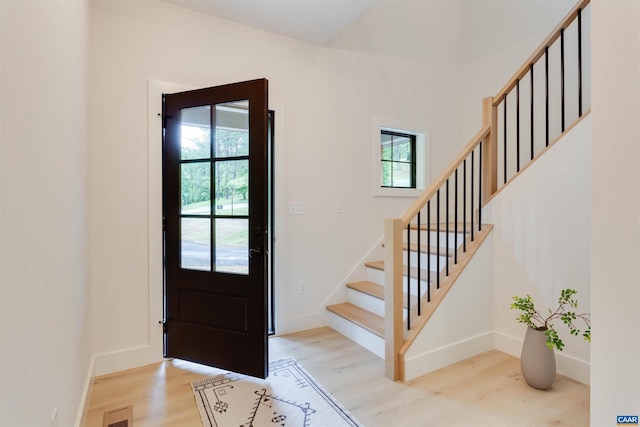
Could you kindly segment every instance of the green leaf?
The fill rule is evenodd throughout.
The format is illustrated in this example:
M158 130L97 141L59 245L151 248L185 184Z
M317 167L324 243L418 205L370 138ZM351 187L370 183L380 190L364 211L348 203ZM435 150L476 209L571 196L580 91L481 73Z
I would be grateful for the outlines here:
M573 289L565 289L561 291L558 301L558 307L554 310L548 307L548 315L544 318L535 307L532 297L528 294L524 297L513 296L510 308L519 310L522 312L516 319L518 322L526 324L531 327L538 330L542 330L546 328L547 346L551 349L563 350L564 344L554 327L552 321L559 318L567 327L571 335L580 336L580 330L576 328L573 322L581 319L585 322L587 329L582 335L585 340L591 342L590 323L590 313L584 313L579 314L565 308L575 308L579 305L577 299L573 298L578 292Z

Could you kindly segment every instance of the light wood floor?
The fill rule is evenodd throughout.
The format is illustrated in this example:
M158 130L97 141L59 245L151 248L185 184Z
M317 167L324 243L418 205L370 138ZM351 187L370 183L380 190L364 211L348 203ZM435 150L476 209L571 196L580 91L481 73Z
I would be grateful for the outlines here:
M490 351L406 383L395 383L384 377L384 364L381 359L329 328L322 328L270 339L270 360L292 356L344 405L360 423L368 427L415 426L465 426L574 426L581 427L589 425L589 387L559 375L551 390L541 391L530 388L521 376L518 359L497 351ZM86 427L102 427L103 411L133 404L134 427L151 426L201 427L201 423L189 383L213 373L212 368L177 360L170 360L96 378L92 393Z

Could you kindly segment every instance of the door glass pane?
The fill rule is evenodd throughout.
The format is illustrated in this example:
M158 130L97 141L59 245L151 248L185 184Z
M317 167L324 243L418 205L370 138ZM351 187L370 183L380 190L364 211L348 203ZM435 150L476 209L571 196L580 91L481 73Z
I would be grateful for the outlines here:
M202 159L206 159L210 158L211 128L211 106L194 107L182 109L180 114L181 120L181 160Z
M249 199L249 179L248 160L215 161L215 185L216 191L215 214L220 216L225 215L244 216L248 215Z
M248 274L248 260L249 256L248 231L248 219L225 219L219 218L215 220L215 243L216 247L215 270L219 272L224 272L240 274Z
M210 162L205 162L185 163L181 165L181 214L209 214L211 211L211 185Z
M248 101L239 101L230 103L220 104L216 105L215 154L216 158L246 156L249 154L249 126Z
M202 270L211 271L211 218L181 218L181 268L186 269Z

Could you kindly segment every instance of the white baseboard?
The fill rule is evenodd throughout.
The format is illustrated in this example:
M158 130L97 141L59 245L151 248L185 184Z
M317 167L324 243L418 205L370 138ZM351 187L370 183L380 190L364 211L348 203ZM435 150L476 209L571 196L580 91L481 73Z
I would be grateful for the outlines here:
M82 394L78 407L74 427L82 427L85 425L90 404L94 381L96 376L142 366L163 360L161 354L154 356L157 352L152 351L151 346L141 346L143 347L134 348L121 351L98 355L94 355L91 360L86 376Z
M151 346L143 346L95 356L95 362L94 375L97 376L142 366L157 362L163 360L161 352L153 352Z
M587 385L590 385L590 363L561 353L556 352L557 372L560 374Z
M328 296L317 305L315 312L295 317L287 317L278 313L284 312L279 303L280 300L276 300L277 305L276 310L276 335L283 335L326 326L328 325L328 312L325 306L347 301L348 297L346 283L363 280L367 277L366 276L364 263L368 260L381 258L382 246L383 237L375 243L365 256L358 261L355 266L333 290Z
M494 331L494 348L498 350L511 355L515 357L520 358L521 351L523 343L523 339L518 339L502 333Z
M556 351L555 353L556 359L557 373L590 386L590 363ZM520 358L523 343L523 339L516 338L499 332L494 332L494 348L498 350L516 357Z
M325 307L321 307L317 312L301 316L291 317L286 319L286 324L280 324L276 323L276 336L280 336L311 329L328 326L328 312Z
M90 363L86 377L84 386L80 401L78 407L76 418L74 426L77 427L81 427L85 426L88 412L90 404L92 392L95 376L95 357L92 357Z
M494 341L492 331L484 334L473 337L414 356L405 360L405 382L410 380L458 362L483 352L492 350Z

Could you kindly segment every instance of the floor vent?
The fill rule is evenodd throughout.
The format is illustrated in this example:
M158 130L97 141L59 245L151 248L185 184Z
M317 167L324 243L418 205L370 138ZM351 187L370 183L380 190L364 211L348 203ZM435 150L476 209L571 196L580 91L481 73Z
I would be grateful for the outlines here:
M103 427L133 427L132 418L132 405L129 406L111 410L105 412L104 415Z

